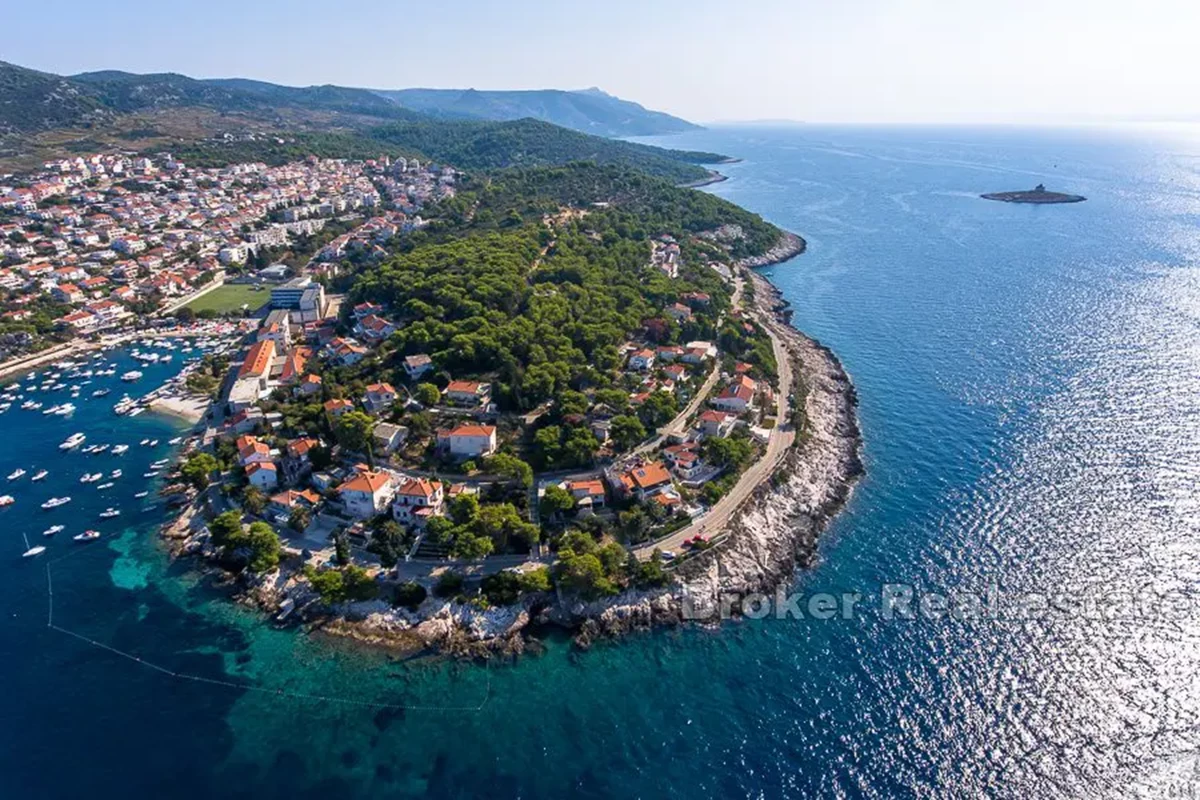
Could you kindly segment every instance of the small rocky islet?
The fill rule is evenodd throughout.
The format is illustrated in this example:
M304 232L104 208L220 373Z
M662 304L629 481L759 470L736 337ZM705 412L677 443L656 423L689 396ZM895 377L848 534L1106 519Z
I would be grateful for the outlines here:
M1039 204L1060 204L1081 202L1087 199L1083 196L1079 195L1048 191L1043 184L1039 184L1032 190L1013 191L981 194L983 199L1012 203Z

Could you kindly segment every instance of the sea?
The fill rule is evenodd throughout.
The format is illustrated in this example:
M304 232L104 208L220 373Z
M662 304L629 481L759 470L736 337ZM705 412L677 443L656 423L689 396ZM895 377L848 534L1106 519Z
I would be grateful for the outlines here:
M50 469L46 482L0 485L17 500L0 515L0 798L384 798L1011 797L1071 798L1200 796L1200 619L1200 133L1186 127L1075 128L841 127L720 127L651 141L741 158L720 168L730 179L705 188L807 238L806 254L763 270L792 305L795 325L834 349L858 389L866 471L847 507L821 539L815 563L795 576L792 592L860 598L831 618L790 614L643 634L581 652L553 630L544 632L542 653L488 666L398 657L272 626L226 601L211 581L163 555L154 530L166 513L141 476L182 428L168 418L113 416L112 398L83 398L71 419L12 409L0 416L0 480L16 467ZM1038 185L1088 197L1075 205L1029 206L983 201L978 195ZM132 444L125 456L60 453L56 444L77 430L93 441ZM77 481L85 470L125 471L108 493ZM145 387L167 379L176 364L146 368ZM103 531L101 541L79 545L69 537L86 526ZM51 494L70 494L74 502L51 512L38 507ZM23 559L24 537L49 549L39 558ZM122 510L115 520L96 519L108 505ZM56 521L67 529L53 538L40 533ZM119 373L133 362L114 351Z

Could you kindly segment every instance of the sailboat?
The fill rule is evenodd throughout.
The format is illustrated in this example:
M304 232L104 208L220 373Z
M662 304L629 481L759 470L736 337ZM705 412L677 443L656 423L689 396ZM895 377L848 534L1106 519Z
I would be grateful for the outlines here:
M46 551L46 547L40 545L30 548L27 535L23 533L23 536L26 548L25 552L23 553L23 557L27 558L37 556Z

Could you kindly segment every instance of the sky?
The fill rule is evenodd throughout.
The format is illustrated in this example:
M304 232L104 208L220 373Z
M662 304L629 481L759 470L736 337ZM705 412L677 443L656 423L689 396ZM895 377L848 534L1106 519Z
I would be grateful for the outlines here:
M379 88L425 87L495 89L599 87L613 94L699 122L780 119L814 122L1005 122L1200 119L1200 2L1183 0L608 0L599 3L567 0L422 0L248 0L171 0L52 0L44 3L8 3L1 16L0 60L61 74L100 69L181 73L197 77L246 77L292 85L333 84Z

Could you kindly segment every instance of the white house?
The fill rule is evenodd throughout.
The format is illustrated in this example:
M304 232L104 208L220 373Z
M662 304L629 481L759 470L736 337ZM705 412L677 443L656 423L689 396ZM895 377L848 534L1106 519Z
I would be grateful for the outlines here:
M397 491L392 507L393 518L398 521L423 527L430 518L441 514L444 498L443 485L439 482L421 478L413 478L404 482Z
M410 380L416 380L434 368L430 355L424 354L414 354L406 357L404 361L404 368Z
M364 519L372 517L384 512L394 496L395 486L392 473L380 471L362 470L337 489L347 514L355 518Z
M629 368L633 370L644 371L650 370L654 365L656 356L654 351L649 349L642 349L630 355L628 363Z
M453 429L438 431L438 445L453 457L466 459L490 455L496 451L497 446L496 427L488 425L463 424Z
M364 400L364 404L369 411L376 413L387 409L394 405L398 396L394 387L387 383L378 383L367 386Z
M254 462L245 470L250 485L255 487L262 491L272 491L278 486L278 477L276 465L271 462Z

